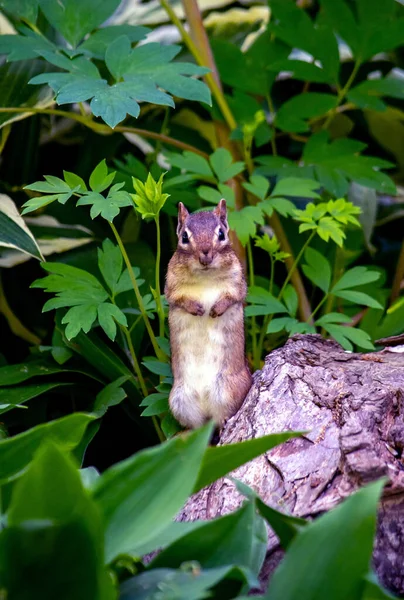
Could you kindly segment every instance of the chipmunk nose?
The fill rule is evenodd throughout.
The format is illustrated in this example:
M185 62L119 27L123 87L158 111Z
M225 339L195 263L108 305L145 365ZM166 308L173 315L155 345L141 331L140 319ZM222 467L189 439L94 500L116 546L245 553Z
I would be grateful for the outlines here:
M211 264L212 260L212 256L210 248L202 248L200 253L199 262L204 266Z

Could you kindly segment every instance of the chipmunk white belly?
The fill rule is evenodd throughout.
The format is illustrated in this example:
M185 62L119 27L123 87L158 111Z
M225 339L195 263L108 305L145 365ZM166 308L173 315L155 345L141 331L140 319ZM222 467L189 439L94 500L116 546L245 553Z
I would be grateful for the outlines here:
M194 316L183 310L176 311L174 327L178 334L179 359L178 364L183 391L186 396L193 398L199 409L209 414L211 404L216 398L216 385L217 377L220 372L223 361L222 354L225 348L225 329L231 314L231 309L227 311L221 317L213 318L209 316L209 312L224 290L222 284L208 286L193 286L189 291L191 297L197 297L199 302L203 305L206 313L202 316Z

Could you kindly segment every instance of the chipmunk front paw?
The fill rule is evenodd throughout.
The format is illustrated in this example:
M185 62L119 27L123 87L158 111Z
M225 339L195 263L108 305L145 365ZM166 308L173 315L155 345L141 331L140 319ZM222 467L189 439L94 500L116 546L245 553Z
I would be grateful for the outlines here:
M221 316L225 311L226 307L221 304L220 301L219 302L213 305L210 311L209 316L212 318L216 318Z
M193 302L191 306L189 311L190 313L191 314L195 316L202 316L205 314L205 310L202 304L198 302Z

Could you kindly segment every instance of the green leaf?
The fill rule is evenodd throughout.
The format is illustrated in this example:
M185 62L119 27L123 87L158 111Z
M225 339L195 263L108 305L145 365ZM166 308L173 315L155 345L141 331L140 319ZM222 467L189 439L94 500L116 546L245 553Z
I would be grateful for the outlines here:
M323 321L322 324L323 328L338 342L342 345L344 349L352 351L353 349L351 342L362 348L370 350L374 350L374 346L368 333L362 330L347 326L336 325L331 323L327 323Z
M259 203L259 207L263 210L263 212L269 216L272 216L273 210L285 217L290 216L294 214L296 208L293 202L285 198L271 197L262 202Z
M273 434L238 443L207 448L204 456L197 480L193 488L193 494L230 472L276 446L301 434L297 432L286 432L279 434Z
M157 596L161 600L202 600L211 596L209 589L213 588L222 582L226 589L236 592L243 589L253 587L259 584L252 574L237 566L227 565L213 569L199 570L196 564L194 569L191 562L190 570L180 569L176 570L170 569L152 569L125 581L120 588L120 600L149 600ZM229 597L221 595L224 600Z
M250 487L238 480L233 480L236 486L238 491L250 499L255 499L256 506L258 511L267 522L279 538L281 544L284 549L286 549L296 536L308 522L303 519L285 514L264 503Z
M369 156L362 156L358 154L367 147L363 144L355 140L344 138L339 138L329 143L329 134L325 131L321 131L312 135L304 147L303 156L303 164L314 168L315 175L320 183L333 195L337 197L344 196L348 189L348 181L354 181L364 186L372 188L382 193L395 194L395 186L392 180L378 169L383 168L392 168L392 163Z
M306 277L309 279L326 294L329 290L331 282L331 267L327 259L319 252L309 247L305 250L305 259L307 264L302 265L302 269Z
M112 183L115 177L116 172L112 172L108 175L108 169L104 158L95 168L90 175L89 184L92 191L100 193L109 187Z
M288 312L293 318L296 314L298 306L298 298L297 293L293 285L288 284L283 293L282 299L287 308Z
M160 175L159 179L156 182L150 172L144 184L140 179L132 178L133 186L136 193L131 195L137 211L142 215L142 218L154 218L158 217L160 211L163 207L169 195L162 192L164 174Z
M334 219L330 217L324 217L319 220L316 230L317 234L325 241L328 242L331 238L338 246L342 247L345 236L345 234L342 230L340 225ZM304 226L300 226L299 231L304 231Z
M118 555L130 551L136 554L136 549L163 530L167 526L186 500L194 485L206 446L209 440L212 429L210 425L185 436L179 436L155 448L145 450L105 471L96 482L93 491L94 497L103 513L106 530L106 561L109 562Z
M122 388L122 384L129 380L129 376L123 376L104 387L102 391L97 396L93 408L94 413L101 417L105 414L110 406L114 406L121 403L127 396L126 391Z
M309 126L305 119L323 116L337 106L338 101L336 95L314 92L306 92L306 93L295 96L283 103L278 111L276 118L276 126L285 131L297 133L304 132L309 130Z
M170 364L166 362L162 362L154 358L145 358L141 363L151 372L158 375L167 377L172 375Z
M342 313L331 312L324 315L315 321L316 326L324 326L328 324L348 323L351 320L350 317Z
M96 417L94 415L81 413L74 413L67 416L32 428L25 432L6 439L0 440L0 482L4 483L12 480L18 477L31 461L34 453L39 447L43 440L51 438L59 445L64 452L68 452L74 449L80 442L89 423L93 421Z
M56 200L61 204L65 204L79 188L78 186L72 189L70 187L65 181L57 177L48 175L49 176L44 176L45 182L38 182L25 186L24 189L49 194L48 196L44 196L33 198L24 204L22 213L23 215L34 211Z
M224 564L235 564L250 569L254 574L258 575L266 554L267 538L265 527L261 518L257 515L255 499L245 504L242 508L228 515L208 522L204 525L186 535L164 549L153 561L149 568L177 568L191 557L204 568L220 567Z
M380 98L384 96L402 99L404 98L404 85L401 80L390 77L390 78L366 80L350 90L347 95L347 99L363 109L370 109L378 111L383 111L386 109L386 105Z
M44 260L41 252L36 240L20 215L14 202L6 195L0 193L0 247L16 249L36 258L40 260Z
M0 536L1 575L2 585L12 597L40 597L46 600L56 598L76 598L82 600L90 598L112 599L112 588L103 565L103 540L101 519L97 507L83 488L77 468L61 448L47 442L38 450L28 470L16 484L7 517L7 527Z
M112 382L124 376L127 381L122 386L133 401L133 403L136 407L140 402L141 398L138 385L133 373L126 365L117 354L92 331L86 335L80 332L72 344L66 341L69 348L80 354L102 377Z
M110 339L114 339L116 334L116 326L115 321L122 325L127 326L126 317L118 307L104 300L108 300L108 294L96 278L82 269L59 263L46 263L41 266L52 274L34 282L31 287L42 288L46 291L56 293L56 297L46 302L43 311L48 311L56 308L71 307L63 317L62 323L67 325L65 333L68 340L72 339L82 330L88 334L98 316L98 322Z
M31 23L35 24L37 18L38 6L36 0L1 0L0 7L9 13L21 19L21 18Z
M121 277L123 262L122 254L118 246L116 246L108 239L103 240L102 248L97 249L98 257L98 266L106 283L111 291L112 295L116 295L119 281Z
M363 589L363 578L367 572L371 558L376 524L376 510L382 488L383 482L376 482L365 487L347 499L334 509L303 528L290 545L284 559L272 576L267 593L264 597L271 600L294 600L300 597L310 600L322 598L327 589L327 600L345 600L349 598L361 598Z
M277 299L268 291L263 288L256 286L249 287L247 301L252 305L246 307L245 312L246 316L259 315L266 315L285 312L289 312L282 302Z
M176 167L182 170L207 177L213 177L213 173L207 160L198 154L189 151L185 151L181 155L180 153L164 152L172 166Z
M367 306L374 308L382 309L383 307L379 302L367 294L366 293L352 290L341 290L336 292L332 290L331 292L336 296L357 304Z
M262 212L260 206L247 206L240 210L230 212L228 216L228 220L230 228L235 231L239 239L243 246L247 244L250 238L255 236L257 227L257 224L263 224L264 222Z
M66 40L74 47L89 33L101 25L104 21L108 19L119 5L119 0L106 0L100 3L96 0L84 0L78 3L76 0L62 0L56 3L52 0L38 0L41 9L47 19L54 28L61 33Z
M20 406L27 402L55 388L66 385L71 385L70 383L56 382L50 383L38 384L31 384L15 387L6 387L4 386L0 387L0 414L2 414L17 407L23 408L27 408L29 407Z
M75 370L65 369L61 367L43 360L35 360L35 361L11 365L0 367L0 390L2 386L10 386L24 382L34 377L66 373L77 372L87 374L85 370Z
M98 320L99 324L102 328L108 337L113 341L115 340L117 330L116 323L118 323L126 328L128 324L126 317L122 311L115 305L110 303L103 303L98 306L97 313Z
M361 600L394 600L396 597L383 588L380 584L375 573L371 571L365 578L365 589Z
M265 200L269 190L269 183L268 179L260 175L251 175L249 183L244 183L242 184L245 189L257 197L261 200Z
M381 275L380 271L373 270L363 266L358 266L352 268L345 272L335 285L333 286L332 291L334 294L337 291L343 290L367 284L379 280Z
M78 187L78 192L81 193L87 191L87 187L83 179L79 176L74 173L66 171L63 171L64 179L67 184L70 188L71 189L77 189Z
M287 177L289 178L279 179L271 193L271 198L277 196L294 196L306 198L320 198L319 194L315 190L319 190L319 186L318 182L310 179Z
M90 35L84 42L80 44L80 51L84 51L99 59L104 59L107 47L115 40L123 35L128 37L131 43L137 42L146 37L146 36L151 30L145 27L126 24L103 27Z
M124 185L123 184L116 184L111 187L106 198L98 192L89 192L82 196L77 202L77 206L91 205L90 216L93 219L100 215L108 221L112 223L114 219L119 213L121 208L131 206L133 206L130 194L119 189Z
M226 148L218 148L210 157L210 163L220 183L224 183L231 179L243 171L245 167L244 162L234 162L231 154Z

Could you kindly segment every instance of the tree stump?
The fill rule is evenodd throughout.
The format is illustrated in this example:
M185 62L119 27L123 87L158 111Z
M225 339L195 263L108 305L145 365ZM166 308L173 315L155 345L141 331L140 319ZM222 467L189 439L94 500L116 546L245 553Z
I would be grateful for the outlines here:
M382 583L395 593L404 594L404 421L404 360L403 347L366 354L355 354L344 351L339 344L316 335L295 335L281 348L267 356L262 371L255 372L253 385L239 412L227 422L221 433L219 444L228 444L283 431L309 431L301 437L289 441L234 471L231 475L253 488L268 505L299 517L313 518L332 508L364 484L384 476L388 478L378 516L378 528L373 557L374 566ZM178 520L211 519L228 513L239 507L243 499L229 479L224 478L194 495L180 513ZM267 555L261 574L263 590L271 573L283 556L276 536L270 531Z

